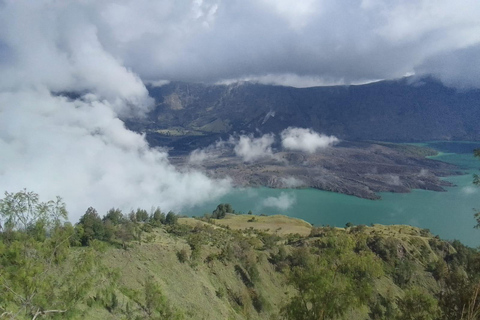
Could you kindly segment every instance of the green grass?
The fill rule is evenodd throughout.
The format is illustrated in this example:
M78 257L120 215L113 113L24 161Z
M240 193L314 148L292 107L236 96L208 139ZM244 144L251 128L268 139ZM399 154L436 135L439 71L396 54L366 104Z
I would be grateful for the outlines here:
M302 220L279 215L273 216L236 215L228 214L224 219L204 221L192 218L180 218L178 224L187 228L187 234L178 236L168 232L168 226L163 226L143 235L142 240L130 242L127 250L111 246L107 248L103 256L103 261L107 267L117 269L119 273L118 289L119 310L125 310L127 304L136 305L126 292L142 292L146 277L151 276L159 284L170 305L187 319L278 319L278 313L289 297L295 294L295 290L287 283L288 268L282 271L269 261L270 255L276 252L280 245L284 245L288 254L297 249L296 240L301 239L306 246L315 246L316 241L325 237L352 237L357 238L378 236L384 243L391 243L398 252L398 260L403 256L412 262L415 271L411 283L433 292L438 291L438 285L431 273L426 271L428 262L443 259L435 248L430 247L432 236L418 228L402 225L385 226L379 225L345 228L314 228L319 232L315 237L309 236L313 229L310 224ZM376 280L374 287L377 293L394 301L403 295L404 289L396 285L388 271L384 276ZM118 319L121 311L110 313L100 306L95 305L86 309L82 317L90 319ZM226 245L235 246L242 242L250 244L241 252L235 250L232 257L228 259L220 258L222 250ZM201 246L200 255L194 262L190 256L192 251L189 243L191 235L199 235ZM351 319L365 319L368 315L368 307L349 310L347 316ZM279 236L273 246L266 248L261 240L264 233ZM255 278L249 272L243 256L252 258L258 274ZM179 261L177 253L182 250L186 250L187 258L185 262ZM254 297L261 297L261 311L256 309L253 302ZM238 270L242 270L250 280L243 279ZM445 243L450 252L455 252L453 248ZM291 238L291 234L299 234L295 238ZM289 239L294 239L291 245Z

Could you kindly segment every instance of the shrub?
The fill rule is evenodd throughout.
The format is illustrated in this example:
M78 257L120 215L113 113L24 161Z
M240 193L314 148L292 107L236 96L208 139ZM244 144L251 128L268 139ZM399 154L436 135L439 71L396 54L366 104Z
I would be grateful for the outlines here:
M187 261L188 257L187 251L184 249L178 250L176 254L179 261L179 262L184 263Z

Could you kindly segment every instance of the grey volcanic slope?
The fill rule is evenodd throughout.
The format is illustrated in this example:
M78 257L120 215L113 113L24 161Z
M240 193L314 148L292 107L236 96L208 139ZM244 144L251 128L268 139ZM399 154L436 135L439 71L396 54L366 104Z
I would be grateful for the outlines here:
M390 141L462 140L480 140L478 121L480 117L480 90L456 91L430 79L424 80L422 84L410 85L408 79L393 81L383 81L366 85L304 88L273 86L246 83L231 85L214 85L175 83L149 89L156 102L155 108L145 119L126 122L131 129L147 133L147 139L152 146L170 146L171 163L179 167L186 165L188 153L194 149L208 146L221 138L227 141L229 134L240 133L277 133L290 126L312 128L316 131L339 137L343 142L339 145L310 155L298 152L277 152L274 159L266 159L253 163L243 163L231 150L205 162L198 166L211 177L231 177L235 184L242 186L266 186L275 188L298 187L310 187L353 195L370 199L378 199L377 192L407 192L414 188L441 191L448 183L438 177L459 173L455 166L424 158L431 150L406 145L365 142L360 142L365 140ZM278 145L274 145L274 150L282 150Z
M211 177L222 178L229 176L237 186L265 186L275 188L308 187L347 194L369 199L379 199L377 192L388 192L405 193L413 189L421 189L437 191L444 191L444 186L451 186L449 182L439 179L438 177L460 173L454 165L428 159L423 157L434 150L414 146L383 144L362 142L343 142L339 145L313 154L308 154L301 152L278 152L274 154L274 158L268 158L251 163L245 163L228 151L215 158L208 159L198 164L198 168L206 172ZM184 156L171 157L172 163L180 167L186 164L188 158Z
M170 145L178 151L187 151L211 143L220 136L226 136L234 132L240 133L269 132L277 133L289 126L306 127L347 140L420 141L433 140L480 140L480 90L458 91L431 79L425 79L410 86L408 77L397 81L383 81L364 85L299 88L254 84L248 83L229 85L210 85L173 82L164 86L149 88L150 94L156 100L156 106L146 119L126 122L128 126L134 130L147 132L147 138L152 145Z

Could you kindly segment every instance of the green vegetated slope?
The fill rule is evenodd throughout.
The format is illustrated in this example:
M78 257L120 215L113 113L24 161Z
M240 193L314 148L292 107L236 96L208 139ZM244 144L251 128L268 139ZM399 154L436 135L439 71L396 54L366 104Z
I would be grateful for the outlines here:
M130 242L127 249L109 248L102 259L107 266L119 269L119 286L142 292L146 275L151 275L161 288L170 306L187 319L396 319L461 319L463 311L474 297L474 280L466 271L473 266L474 253L459 243L452 244L434 237L425 230L407 226L353 226L345 229L328 227L310 228L309 235L285 234L282 229L305 227L303 221L282 216L265 217L227 215L226 219L202 221L191 218L180 218L177 225L157 228L143 235L143 240ZM99 305L87 312L88 317L101 319L116 318L123 314L127 303L135 305L128 297L121 297L116 311L110 312ZM320 311L329 308L328 315L308 316L315 303ZM299 295L299 288L303 293L307 306L290 305ZM246 217L251 220L249 228L243 229ZM285 224L278 228L279 217ZM455 292L459 285L465 292ZM473 301L473 305L478 309L478 302ZM271 229L267 227L271 217ZM442 303L446 311L442 314ZM291 225L284 222L290 219Z
M4 214L6 201L2 200L2 216L6 222L1 232L0 253L0 316L9 319L57 318L62 319L477 319L479 315L479 253L456 242L449 243L432 236L427 230L406 226L349 226L345 228L313 227L304 221L283 216L236 215L217 210L213 213L219 220L208 216L200 218L179 218L172 213L164 214L158 209L151 213L141 209L126 215L112 208L103 219L90 207L76 226L61 223L56 211L63 206L38 206L45 214L35 213L26 228L21 229L22 220Z

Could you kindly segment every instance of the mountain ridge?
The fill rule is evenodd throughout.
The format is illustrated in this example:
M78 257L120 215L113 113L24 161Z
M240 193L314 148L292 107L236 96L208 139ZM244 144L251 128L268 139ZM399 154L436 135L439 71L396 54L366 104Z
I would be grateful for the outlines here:
M480 90L476 89L459 91L448 87L428 77L415 82L410 77L397 80L382 81L359 85L300 88L248 83L239 83L228 85L213 85L193 83L172 82L159 87L148 86L149 93L155 100L155 107L145 119L127 120L127 126L137 131L146 132L150 145L166 145L181 150L190 150L234 133L278 133L290 126L305 127L346 140L371 140L401 142L408 142L438 140L480 140L480 131L477 127L476 119L480 118ZM168 130L177 129L174 136Z

